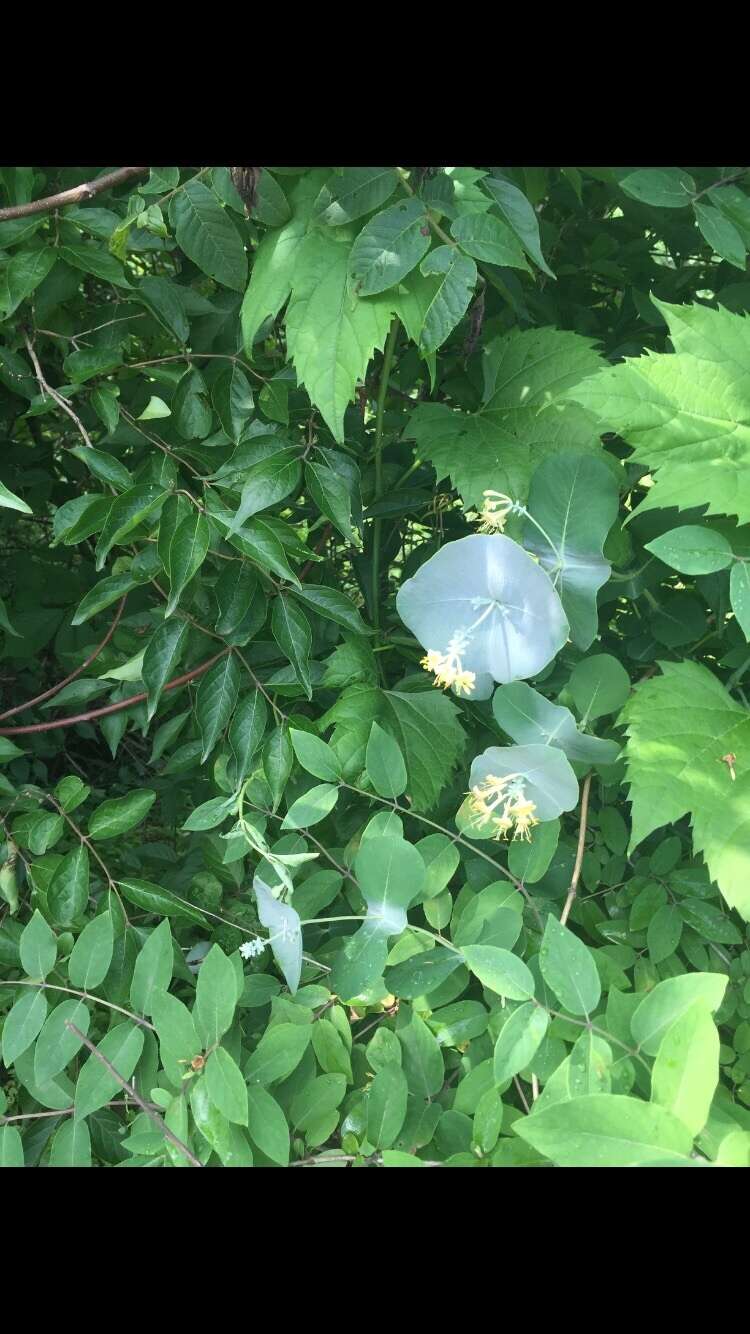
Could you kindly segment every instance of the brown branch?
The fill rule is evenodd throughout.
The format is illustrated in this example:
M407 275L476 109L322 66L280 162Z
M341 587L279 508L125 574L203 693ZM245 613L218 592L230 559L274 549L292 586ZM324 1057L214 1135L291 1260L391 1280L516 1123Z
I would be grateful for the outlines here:
M80 675L99 655L111 639L116 629L122 614L126 600L127 594L120 602L112 623L105 637L83 664L63 680L45 692L24 703L15 706L0 714L0 721L29 709L56 694L64 687Z
M100 193L108 189L113 188L134 176L145 173L149 167L121 167L91 182L87 182L63 192L24 204L0 208L0 221L4 221L52 211L57 208L74 204L93 198Z
M77 1026L70 1021L66 1021L65 1026L78 1037L97 1060L102 1063L121 1088L126 1092L141 1109L157 1126L161 1132L188 1160L195 1168L204 1166L184 1142L177 1137L168 1127L160 1115L154 1111L151 1104L145 1102L136 1091L134 1087L123 1078L111 1063L82 1032Z
M48 722L9 728L0 728L0 736L28 734L48 731L70 726L112 714L137 704L147 699L147 692L141 692L122 701L77 715ZM226 648L189 672L168 682L163 688L164 692L181 686L204 673L220 658L232 649Z
M578 883L581 871L584 852L584 845L586 832L589 796L592 777L590 773L584 781L581 800L581 811L578 843L574 867L570 886L560 920L560 925L565 926L576 896Z

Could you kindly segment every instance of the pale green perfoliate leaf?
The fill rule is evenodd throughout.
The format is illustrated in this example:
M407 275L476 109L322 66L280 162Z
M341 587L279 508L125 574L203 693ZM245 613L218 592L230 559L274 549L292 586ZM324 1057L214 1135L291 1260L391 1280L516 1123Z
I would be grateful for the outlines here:
M556 746L563 750L569 759L590 764L610 764L617 758L620 749L617 743L586 735L577 729L573 716L568 709L552 703L526 683L521 681L498 687L493 697L492 709L496 720L513 741L519 744L540 744Z
M292 906L277 899L261 879L256 876L254 887L260 923L270 931L270 945L275 959L283 974L292 996L296 994L299 985L302 963L302 934L299 914Z

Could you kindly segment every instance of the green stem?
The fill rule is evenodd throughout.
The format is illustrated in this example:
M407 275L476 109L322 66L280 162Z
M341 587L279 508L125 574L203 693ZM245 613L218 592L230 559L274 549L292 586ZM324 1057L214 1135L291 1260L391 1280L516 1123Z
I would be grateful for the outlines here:
M374 455L375 478L374 501L378 502L383 492L383 471L382 448L384 413L390 373L399 327L399 320L394 318L385 347L377 401ZM376 518L373 522L372 574L372 608L373 624L378 632L380 628L380 599L379 594L380 572L381 536L382 519Z

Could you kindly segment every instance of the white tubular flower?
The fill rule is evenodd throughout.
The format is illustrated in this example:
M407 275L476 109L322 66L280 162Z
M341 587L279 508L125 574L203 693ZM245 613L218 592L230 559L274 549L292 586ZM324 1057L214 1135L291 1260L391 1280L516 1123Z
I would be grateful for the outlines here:
M477 828L484 828L489 822L493 829L492 838L506 840L511 832L514 839L520 838L531 842L530 829L540 822L535 815L536 805L525 797L523 779L520 774L512 774L501 777L489 774L483 781L472 788L470 795L470 807L476 818Z
M239 951L242 957L247 960L262 954L266 946L267 942L260 937L257 937L242 943L239 947Z
M513 511L515 503L511 498L504 494L493 490L484 490L484 502L480 515L479 532L491 534L496 533L502 533L509 514Z

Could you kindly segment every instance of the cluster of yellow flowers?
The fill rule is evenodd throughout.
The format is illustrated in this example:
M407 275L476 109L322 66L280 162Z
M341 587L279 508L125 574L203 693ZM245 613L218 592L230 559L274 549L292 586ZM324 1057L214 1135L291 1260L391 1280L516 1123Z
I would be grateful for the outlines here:
M512 774L501 778L489 774L482 782L471 789L470 809L478 817L477 826L482 829L489 821L494 828L493 839L507 839L511 829L513 838L531 841L530 829L540 823L535 814L536 806L534 802L526 799L523 787L523 775ZM497 813L502 805L502 813Z
M461 660L461 654L466 644L457 636L453 637L445 654L430 649L420 663L426 670L435 674L435 686L446 688L453 686L457 694L470 695L474 688L476 678L475 673L464 669Z
M479 532L488 533L503 532L508 515L513 511L515 502L505 494L492 490L484 490L484 503L480 515Z

